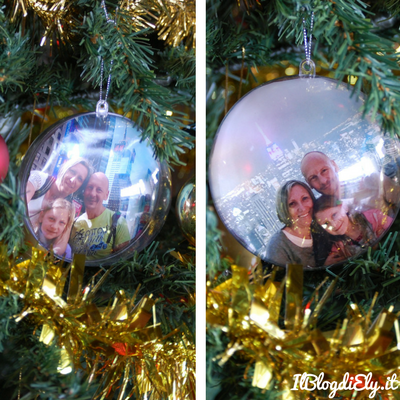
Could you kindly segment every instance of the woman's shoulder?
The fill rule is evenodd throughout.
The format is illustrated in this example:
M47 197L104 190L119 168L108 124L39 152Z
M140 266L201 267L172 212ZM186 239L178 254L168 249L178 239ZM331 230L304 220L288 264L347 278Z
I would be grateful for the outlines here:
M284 263L286 263L286 258L288 257L287 252L289 247L288 245L289 241L288 240L281 230L279 230L271 236L267 244L266 249L266 257L273 262L276 262L280 263L284 258Z
M33 184L36 189L38 189L44 185L49 175L48 174L41 171L40 171L35 170L30 173L28 180Z
M271 237L268 242L268 247L272 246L276 246L278 244L282 242L286 242L288 240L284 233L283 233L281 229L271 236Z
M30 174L29 178L34 177L38 177L46 179L48 178L49 174L46 173L42 171L36 170L34 170L30 172Z

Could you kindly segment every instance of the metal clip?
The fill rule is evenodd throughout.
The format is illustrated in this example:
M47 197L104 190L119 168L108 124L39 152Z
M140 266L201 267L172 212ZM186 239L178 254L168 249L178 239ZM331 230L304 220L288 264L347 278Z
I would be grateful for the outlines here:
M96 106L96 116L104 118L108 116L108 103L104 100L99 100Z
M315 64L311 59L307 60L308 59L301 61L300 65L299 66L299 76L305 78L314 78L316 74L316 69Z

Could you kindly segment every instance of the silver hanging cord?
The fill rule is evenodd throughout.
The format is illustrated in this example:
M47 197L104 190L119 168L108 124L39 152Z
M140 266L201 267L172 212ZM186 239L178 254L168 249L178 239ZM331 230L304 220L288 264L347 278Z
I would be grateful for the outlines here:
M306 20L307 19L303 18L303 33L305 53L306 59L301 62L299 68L299 75L302 77L315 77L315 63L311 59L312 36L314 20L314 12L312 12L311 17L309 33L310 33L309 38L307 38L308 30L307 32Z
M110 22L110 18L109 18L105 2L105 0L102 0L101 3L101 7L103 8L107 22Z
M107 23L114 23L115 26L116 24L118 10L118 7L116 8L115 19L113 20L109 17L106 6L105 1L106 0L102 0L101 3L101 7L103 8Z
M101 63L100 89L100 98L97 104L96 109L96 115L105 118L108 114L108 105L107 100L109 92L111 81L111 76L112 78L111 72L112 70L113 60L111 60L109 74L107 81L106 91L104 100L102 99L103 91L103 86L104 66L104 62L102 58ZM115 16L115 20L110 19L108 14L105 2L105 0L101 0L101 7L103 8L107 22L108 23L114 23L116 26L117 11Z
M310 37L308 42L307 35L306 21L304 17L303 20L303 33L305 50L306 60L310 61L311 57L312 36L312 35L314 19L314 12L311 13L310 32Z

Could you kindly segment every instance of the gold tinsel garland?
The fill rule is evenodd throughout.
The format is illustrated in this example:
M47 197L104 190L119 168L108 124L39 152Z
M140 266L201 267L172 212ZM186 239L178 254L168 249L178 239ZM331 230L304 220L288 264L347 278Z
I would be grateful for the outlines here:
M158 31L158 36L160 40L164 40L166 44L175 47L184 42L186 48L195 48L196 13L195 0L124 0L121 4L121 11L126 13L131 17L133 22L137 24L141 23L144 27L146 26Z
M138 30L146 28L150 28L158 31L158 35L160 39L165 41L167 45L175 47L184 41L186 48L195 48L195 26L196 20L194 0L122 0L120 4L119 11L120 15L129 17L131 26ZM46 39L50 37L52 33L57 31L59 38L65 41L70 41L74 23L76 22L74 16L74 2L71 0L14 0L11 20L14 20L17 15L21 12L25 18L31 9L41 20L45 31L41 40L41 46L45 43Z
M19 263L9 260L5 246L0 246L0 295L16 294L24 301L24 307L20 314L14 316L17 322L28 316L34 325L42 328L40 340L46 344L56 342L61 349L61 357L58 369L61 373L70 373L74 369L82 368L81 357L85 358L89 384L98 376L101 383L94 399L102 399L110 392L118 392L118 400L127 399L135 394L137 398L158 399L195 399L195 345L181 330L175 329L166 335L162 334L160 324L155 323L155 302L149 295L137 300L137 291L130 299L121 289L116 295L112 304L102 309L98 308L93 301L94 295L107 277L107 272L96 282L94 277L91 283L82 290L84 266L84 257L76 255L71 266L67 302L61 297L69 270L58 266L43 252L33 248L31 259ZM128 382L134 388L127 394ZM148 323L153 315L153 324Z
M365 312L356 304L351 304L347 317L343 322L339 323L334 331L322 332L316 327L318 316L327 299L331 297L336 281L333 281L319 300L319 291L325 281L319 286L306 307L302 307L303 277L303 266L289 265L284 282L274 282L275 271L264 285L262 277L255 274L253 278L254 282L250 285L248 270L237 266L232 266L232 278L212 289L208 281L207 308L207 321L211 326L221 328L231 340L225 352L217 358L222 366L236 351L248 358L248 367L255 364L254 374L252 384L264 390L282 390L282 399L309 399L311 394L317 398L333 398L327 396L332 392L336 381L338 385L335 394L348 398L368 398L373 389L360 391L368 381L368 387L377 387L376 393L380 393L386 399L400 399L400 383L397 377L390 385L389 381L395 373L400 379L400 333L398 315L393 313L393 307L381 310L375 321L371 321L372 310L376 296L369 310ZM303 373L312 374L318 377L323 373L322 380L326 381L324 390L310 391L314 384L313 377L305 378L302 386L309 390L301 390L301 381ZM281 305L285 308L284 322L285 329L280 328L279 322ZM398 344L393 345L394 334L392 330L394 325ZM365 382L358 382L360 374L366 375ZM282 304L283 289L286 293L286 302ZM347 383L339 386L347 379Z
M195 48L195 2L191 0L159 0L160 10L157 21L156 26L159 33L159 38L166 41L167 44L176 47L185 39L187 39L187 48L191 47Z

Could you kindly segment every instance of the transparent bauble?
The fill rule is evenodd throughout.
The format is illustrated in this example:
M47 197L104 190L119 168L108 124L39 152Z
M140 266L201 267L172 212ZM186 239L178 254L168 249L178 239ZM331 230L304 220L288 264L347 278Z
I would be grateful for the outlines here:
M177 197L176 206L176 213L179 223L182 232L186 238L191 244L195 245L196 216L196 191L195 178L193 177L184 184L179 193Z
M388 230L398 212L400 193L399 181L400 149L398 141L384 135L379 126L360 112L364 100L363 95L352 97L352 87L331 79L319 77L308 79L293 77L272 81L251 91L236 103L223 120L218 130L211 154L209 171L211 192L217 212L229 230L250 252L273 264L284 266L291 263L314 269L341 263L365 251L376 244Z
M74 254L85 254L87 266L107 265L126 257L148 245L161 229L170 207L171 193L170 173L167 164L156 159L151 141L141 139L141 129L130 120L117 114L108 113L106 117L96 116L95 111L68 117L56 123L44 131L29 148L24 158L20 173L21 193L26 202L27 210L26 226L36 242L46 249L52 249L57 257L70 261Z

